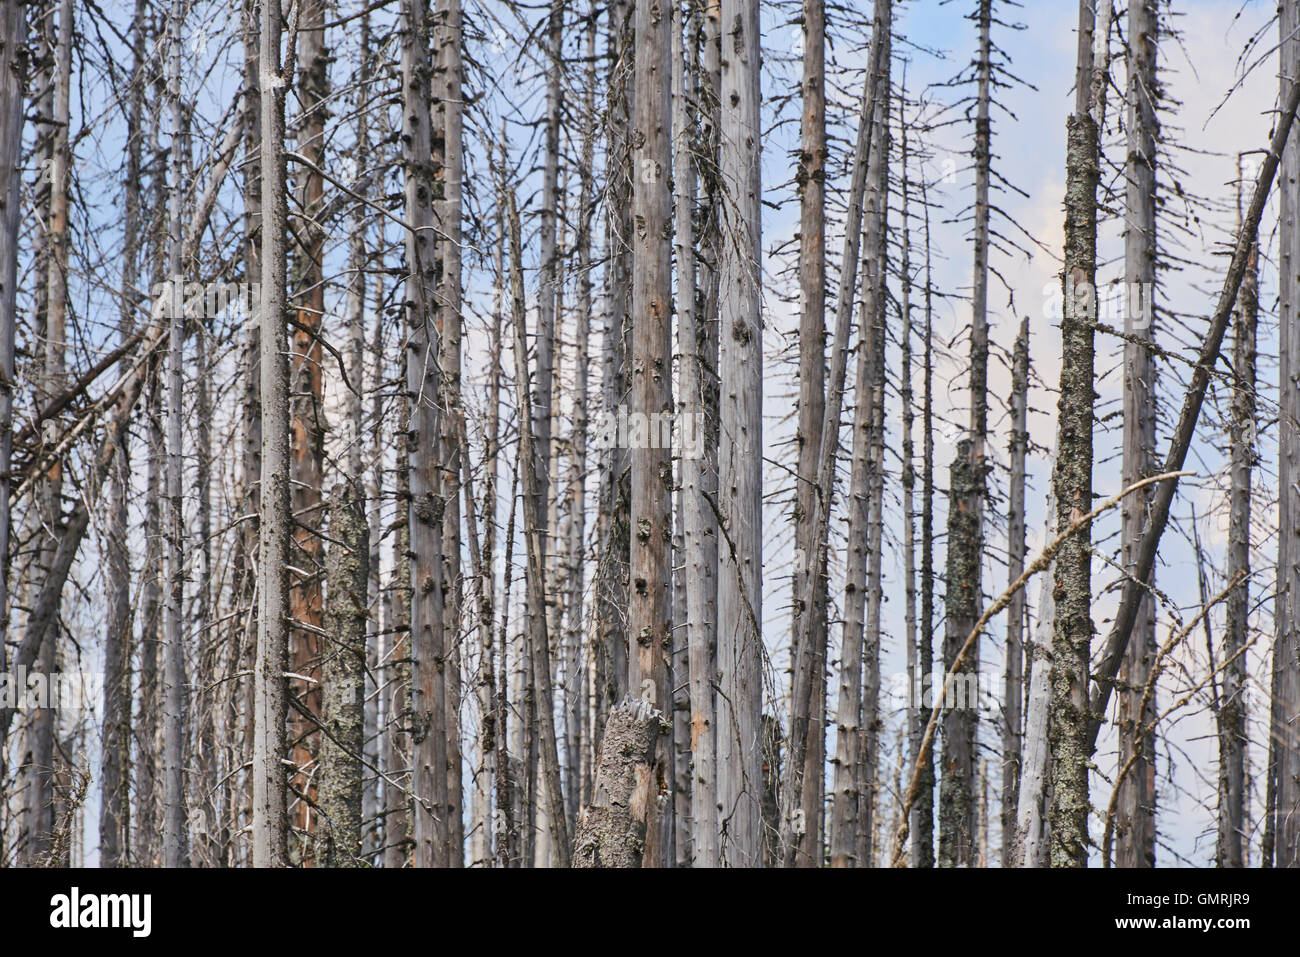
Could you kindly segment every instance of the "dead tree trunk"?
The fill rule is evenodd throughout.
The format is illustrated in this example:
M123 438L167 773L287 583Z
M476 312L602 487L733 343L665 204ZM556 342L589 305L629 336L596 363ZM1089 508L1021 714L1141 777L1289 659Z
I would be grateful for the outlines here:
M1003 868L1013 866L1021 759L1024 658L1023 640L1027 602L1024 590L1018 588L1008 606L1005 657L1003 708L1002 763L1001 859ZM1024 317L1014 347L1012 373L1011 421L1012 436L1010 449L1011 473L1008 501L1008 586L1016 582L1024 570L1026 547L1025 512L1026 460L1029 439L1027 420L1029 376L1029 319Z
M327 554L323 688L321 714L322 741L319 762L319 821L315 831L314 862L323 867L349 867L362 865L362 761L366 650L369 537L359 479L351 478L335 487L329 507L331 544Z
M1092 501L1092 473L1096 243L1100 140L1103 115L1106 62L1110 25L1110 1L1102 0L1095 14L1092 0L1080 0L1075 106L1068 123L1062 355L1056 464L1053 478L1059 529L1090 512ZM1093 626L1091 618L1091 529L1086 525L1063 544L1053 568L1056 605L1050 718L1052 794L1050 859L1052 866L1085 866L1088 846L1088 671ZM1094 35L1101 65L1094 67Z
M761 234L759 20L757 0L723 0L721 9L726 55L722 64L720 166L723 195L720 261L720 356L721 420L719 458L719 509L725 542L719 561L718 627L718 662L719 680L717 758L720 813L724 823L719 860L730 866L760 866L763 860L761 819L762 673L761 619L762 605L762 405Z
M1225 619L1224 662L1218 715L1219 749L1217 865L1221 867L1245 867L1247 773L1246 650L1250 640L1250 569L1252 482L1255 463L1256 397L1256 330L1258 314L1258 244L1254 244L1242 283L1234 322L1233 389L1231 433L1231 480L1227 580L1241 582L1228 596ZM1242 219L1243 172L1239 155L1237 193L1238 229Z
M969 343L969 423L967 437L959 444L951 472L947 521L946 627L944 642L944 668L950 668L982 608L983 524L986 494L988 338L989 214L992 58L991 38L992 0L980 0L976 14L979 35L976 65L977 90L973 156L975 171L974 225L974 261L972 279L972 315ZM975 859L975 793L978 702L969 700L975 689L979 668L979 646L975 646L959 676L957 688L965 687L967 700L945 710L943 722L943 756L945 773L941 776L939 860L943 867L972 867Z
M628 699L611 710L601 744L591 800L580 820L573 850L573 866L579 868L640 868L647 850L647 818L656 799L654 780L656 756L666 723L662 714L650 707L648 701Z
M1152 349L1144 342L1155 339L1154 304L1156 253L1156 188L1157 16L1155 0L1130 0L1128 7L1128 56L1124 330L1127 336L1124 347L1122 484L1126 487L1148 476L1158 465L1155 449L1156 369ZM1155 859L1155 695L1144 693L1157 650L1154 596L1148 594L1140 605L1121 676L1126 689L1119 699L1119 767L1134 763L1120 785L1115 826L1117 842L1116 864L1120 867L1152 867ZM1149 507L1150 488L1126 499L1121 511L1121 562L1131 574ZM1136 711L1145 699L1147 703L1144 713Z
M1279 507L1278 575L1273 654L1274 671L1270 723L1270 780L1274 782L1273 864L1278 867L1300 867L1300 735L1295 718L1300 711L1300 485L1300 350L1300 222L1300 135L1292 135L1285 141L1281 159L1279 239L1279 372L1280 392L1278 473ZM1300 72L1300 1L1284 0L1279 7L1281 99L1291 98Z
M289 596L288 574L291 521L289 483L289 397L285 234L287 214L284 149L284 98L291 66L281 67L281 22L279 4L268 0L263 3L259 61L261 120L262 269L261 275L260 342L261 420L262 446L258 567L258 636L255 669L255 727L253 751L253 863L259 867L278 867L287 865L287 743L286 739Z

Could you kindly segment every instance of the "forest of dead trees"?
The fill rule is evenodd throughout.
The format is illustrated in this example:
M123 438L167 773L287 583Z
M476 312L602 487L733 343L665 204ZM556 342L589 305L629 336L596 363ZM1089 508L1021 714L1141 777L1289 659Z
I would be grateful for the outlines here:
M0 0L0 866L415 867L1292 867L1300 864L1300 369L1300 0L951 0L111 0Z

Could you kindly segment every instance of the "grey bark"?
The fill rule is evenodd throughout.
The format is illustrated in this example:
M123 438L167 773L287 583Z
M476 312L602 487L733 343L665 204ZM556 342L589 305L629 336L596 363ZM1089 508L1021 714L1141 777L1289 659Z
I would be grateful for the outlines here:
M719 677L717 759L722 838L719 847L720 861L729 866L760 866L763 860L760 810L761 768L762 651L760 626L762 609L762 339L761 300L760 60L758 3L754 0L723 0L721 7L725 56L722 63L720 165L724 202L720 258L720 383L719 512L727 542L720 554L718 596L718 665Z
M286 318L287 303L285 234L287 214L284 150L284 106L288 77L292 75L292 52L282 68L280 5L273 0L264 0L258 65L261 113L261 166L262 232L259 376L261 385L261 455L257 653L255 663L255 710L253 756L253 866L278 867L287 865L287 743L286 738L289 595L288 588L289 542L291 527L289 484L289 411Z
M1300 186L1300 135L1283 140L1279 229L1279 381L1282 385L1279 400L1279 459L1278 466L1279 510L1278 575L1273 653L1273 689L1270 720L1271 749L1269 777L1274 784L1272 855L1275 867L1300 867L1300 729L1296 723L1300 708L1300 562L1300 412L1300 330L1296 325L1300 309ZM1300 65L1300 1L1282 0L1279 9L1280 69L1280 100L1294 97Z
M629 415L644 415L649 423L672 413L672 250L671 105L671 16L652 0L637 0L635 30L637 49L634 66L632 253L636 265L632 287L633 345ZM664 714L672 713L668 664L672 637L671 594L672 475L671 450L652 427L640 442L629 434L631 481L631 520L628 682L630 693ZM648 809L645 866L662 867L659 826L661 810L657 798ZM654 766L656 799L668 776L666 745L663 741Z
M1233 392L1230 440L1231 472L1227 580L1242 580L1227 598L1224 643L1224 662L1218 713L1219 748L1217 864L1221 867L1243 867L1246 862L1247 823L1245 814L1248 783L1246 760L1248 749L1246 701L1246 649L1250 640L1250 601L1252 477L1255 464L1256 396L1256 330L1258 314L1258 243L1251 250L1234 317ZM1242 217L1243 174L1238 156L1238 224Z
M1131 0L1128 6L1127 57L1128 62L1124 331L1129 336L1124 345L1122 485L1128 486L1152 473L1158 462L1155 457L1155 364L1152 350L1142 340L1155 340L1154 291L1156 256L1156 104L1159 92L1156 70L1158 22L1155 0ZM1134 762L1120 786L1115 825L1117 843L1116 862L1119 867L1152 867L1155 861L1155 734L1153 725L1156 714L1155 696L1144 693L1157 648L1154 596L1148 595L1141 603L1121 674L1126 689L1119 699L1119 767ZM1145 522L1151 489L1127 498L1121 511L1121 563L1131 572ZM1147 703L1145 713L1136 713L1145 696ZM1138 728L1151 728L1140 735Z

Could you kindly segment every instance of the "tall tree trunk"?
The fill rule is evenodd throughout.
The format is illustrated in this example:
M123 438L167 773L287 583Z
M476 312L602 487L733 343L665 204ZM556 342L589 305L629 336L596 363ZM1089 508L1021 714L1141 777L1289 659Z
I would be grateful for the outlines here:
M922 374L922 444L921 565L920 569L921 603L917 668L920 678L920 699L916 704L923 713L932 685L934 618L933 502L934 498L933 377L933 342L932 331L933 309L932 252L927 183L922 179L920 184L924 231L925 267L924 316ZM918 868L931 868L934 864L933 820L934 780L933 747L920 756L919 791L910 826L912 837L912 865Z
M105 682L99 834L101 867L117 867L129 860L130 836L131 698L132 615L130 593L130 553L128 539L128 498L131 482L129 436L124 436L111 473L109 517L105 563L106 632L104 656ZM123 294L119 323L119 340L125 345L134 331L139 281L141 147L146 33L144 1L136 1L131 27L132 65L126 111L128 130L124 186L123 243L121 286ZM130 363L123 360L120 373L127 376ZM5 605L0 604L0 617L6 616Z
M794 862L799 867L818 867L822 862L827 643L827 586L825 565L815 569L812 607L804 608L799 591L804 578L804 566L818 555L813 525L822 439L821 427L825 411L825 165L826 157L825 42L826 22L824 0L803 0L803 37L801 139L796 179L800 198L799 279L800 293L798 430L796 440L798 457L795 505L796 570L793 582L795 617L809 616L804 626L812 654L811 699L793 701L791 706L808 712L791 718L791 728L807 723L802 792L798 801L799 826L790 827L796 846Z
M982 609L983 524L986 494L988 339L989 213L992 58L990 34L993 0L979 0L976 15L979 37L976 64L977 90L973 156L975 171L974 227L974 261L972 279L972 314L969 343L969 421L967 437L957 445L958 460L952 464L947 521L946 625L944 643L944 670L950 669ZM943 773L940 785L940 865L951 867L973 866L975 853L975 778L979 703L970 699L978 694L979 648L975 646L958 675L958 695L964 685L965 699L946 709L943 718Z
M305 216L295 225L294 310L295 323L290 338L290 486L293 532L290 613L295 625L290 631L291 671L307 680L294 679L289 686L303 708L294 708L290 725L296 771L291 786L298 795L292 805L293 840L290 852L303 863L311 863L311 840L317 824L313 802L316 795L316 763L321 737L316 728L321 706L323 544L320 533L322 520L325 417L321 337L325 295L323 261L325 232L317 219L323 207L324 179L318 171L325 166L325 134L329 52L325 45L325 7L322 0L304 0L299 11L297 97L301 107L296 133L296 150L309 162L294 174L299 180L298 203Z
M1247 777L1246 650L1250 641L1250 601L1252 477L1255 464L1256 396L1256 330L1258 314L1258 244L1252 247L1234 318L1233 393L1230 441L1231 471L1227 580L1240 582L1228 596L1225 619L1224 662L1218 714L1219 752L1217 866L1236 868L1246 866L1247 819L1246 814ZM1237 195L1238 229L1242 220L1243 171L1239 155Z
M1057 450L1053 479L1057 512L1057 528L1065 528L1092 509L1095 281L1100 135L1103 118L1111 3L1080 0L1075 110L1068 120L1062 352ZM1091 529L1086 525L1063 544L1053 567L1056 608L1050 707L1052 804L1050 814L1050 864L1055 867L1086 865L1088 841L1088 673L1093 625L1091 617ZM1094 64L1094 34L1100 62L1100 70Z
M182 420L185 313L183 302L184 278L182 256L182 182L185 167L184 122L180 83L181 39L183 12L182 0L172 0L169 28L169 92L171 115L169 214L169 341L167 389L167 465L166 486L168 559L165 603L163 720L164 724L164 793L163 866L182 867L188 860L183 770L185 718L184 656L182 619L184 598L185 557L182 476Z
M1281 159L1279 250L1279 456L1278 471L1279 505L1278 582L1275 614L1276 632L1273 653L1274 683L1269 737L1274 751L1270 776L1275 782L1273 854L1275 867L1300 867L1300 732L1295 721L1300 705L1300 561L1300 423L1300 286L1300 135L1293 134L1286 140ZM1280 52L1280 96L1284 102L1292 93L1300 71L1300 1L1282 0L1279 8Z
M882 580L884 484L884 447L886 376L888 236L889 161L891 142L889 73L879 96L880 116L876 189L878 225L875 237L869 221L862 279L866 289L862 322L864 331L870 316L870 363L868 501L866 533L867 564L863 645L862 738L857 769L858 789L868 803L859 809L858 859L864 867L872 865L876 822L876 796L880 788L877 780L882 724L879 713ZM886 71L892 67L892 28L885 36L882 55ZM865 389L859 385L860 403Z
M545 791L547 807L562 809L563 803L553 711L549 644L544 606L544 582L542 578L541 518L537 506L536 454L532 431L520 429L520 452L527 560L526 586L529 624L528 646L536 687L536 698L545 705L536 709L535 717L538 741L539 784ZM511 247L511 291L517 397L520 421L525 421L533 412L528 376L524 332L526 315L522 274L520 230L513 189L506 189ZM564 814L556 813L547 817L555 865L562 868L569 867L570 854Z
M720 387L719 510L726 543L720 554L718 594L718 663L719 681L717 757L719 803L724 832L719 849L720 861L729 866L760 866L764 839L761 828L762 708L762 422L763 370L761 301L760 52L759 13L757 0L722 0L721 17L724 33L721 96L720 174L725 200L721 216L720 285Z
M1002 755L1001 860L1002 867L1013 867L1021 759L1024 658L1023 640L1027 603L1024 589L1017 589L1008 607L1006 628L1003 709ZM1026 464L1029 437L1027 420L1029 377L1029 319L1024 317L1014 346L1012 371L1011 423L1012 435L1010 449L1011 472L1008 499L1008 587L1014 584L1024 571L1026 547L1025 512Z
M879 80L885 64L883 49L892 19L890 0L877 0L867 77L865 81L853 165L842 260L836 302L836 319L821 435L839 435L861 243L863 207L871 154ZM840 702L837 718L837 748L830 831L832 866L836 866L836 841L851 841L856 819L856 794L851 779L855 765L839 760L856 739L858 720L843 713L848 701L859 702L860 669L854 673L852 664L841 669ZM814 555L804 564L801 607L814 606L815 581L808 571L827 562L830 512L838 442L821 442L817 479L818 495L811 501L814 511L808 522L813 528ZM801 616L795 623L792 700L800 702L791 715L809 715L809 706L801 703L811 699L814 674L812 643L806 637L802 624L810 620ZM795 795L802 794L802 776L806 763L807 729L796 723L791 728L781 806L794 807ZM783 863L792 864L795 845L792 834L793 816L786 813L781 820L781 842ZM844 848L839 865L845 866L853 850ZM841 656L844 663L859 659L860 652Z
M670 715L672 691L668 671L672 631L671 598L672 472L670 443L661 442L659 421L672 422L671 124L670 89L672 17L652 0L636 0L633 147L633 258L636 263L632 291L633 348L629 418L643 416L648 424L638 442L629 428L632 524L628 626L630 639L628 684L633 695L653 709ZM647 817L645 866L662 867L659 829L661 811L657 796L667 788L667 748L661 739L652 770L656 783Z
M632 280L631 160L630 141L632 47L630 6L626 0L612 0L609 6L610 102L608 111L606 251L609 263L605 273L605 325L602 344L602 412L606 417L615 418L626 399L631 348L630 296ZM591 717L594 728L604 729L610 709L622 700L626 688L628 644L626 626L627 602L627 568L630 548L628 520L629 488L624 479L628 469L628 453L615 442L602 455L597 526L599 561L595 585L597 622L593 659L596 706ZM593 734L593 748L599 741Z
M461 699L460 621L462 608L460 493L460 443L457 426L461 416L461 319L462 277L461 261L463 160L462 155L462 13L460 0L438 0L435 13L434 44L435 56L432 143L435 168L435 218L438 240L434 247L437 288L436 308L442 392L442 469L443 535L444 629L446 648L445 680L446 686L445 725L447 773L448 865L463 867L462 765L459 740Z
M40 382L46 396L58 395L65 383L66 323L68 299L68 227L71 162L69 135L73 13L71 0L60 0L57 8L58 28L53 27L54 13L51 9L47 29L56 36L50 43L54 56L52 125L50 134L48 217L45 230L44 338ZM56 712L48 708L36 711L27 730L29 762L25 817L28 862L43 860L53 848ZM62 461L56 458L47 470L40 490L43 525L38 567L46 577L51 577L60 531L64 526L62 512ZM39 649L39 671L50 677L58 668L57 644L60 625L47 633ZM45 439L51 445L58 435L53 422L46 422ZM59 604L56 600L52 615L57 619Z
M438 288L435 256L438 189L432 177L432 145L429 113L424 104L430 103L429 20L426 0L407 0L403 6L402 67L407 234L407 311L406 384L410 415L408 438L410 501L409 507L411 615L410 619L414 742L413 772L415 867L436 867L448 864L449 840L446 705L445 583L442 579L442 523L445 504L440 495L440 449L441 343L436 326Z
M1122 484L1126 487L1148 476L1158 465L1155 448L1155 367L1153 350L1143 340L1155 340L1154 305L1156 254L1156 128L1158 23L1155 0L1130 0L1128 7L1128 63L1124 331L1129 336L1124 345ZM1120 678L1125 688L1119 699L1119 766L1134 763L1120 785L1115 827L1118 844L1116 862L1119 867L1152 867L1155 859L1155 696L1144 694L1157 649L1154 596L1148 594L1140 605ZM1121 511L1121 562L1131 575L1149 507L1150 488L1126 498ZM1145 696L1146 711L1137 713Z
M684 528L687 662L690 706L692 865L709 868L718 866L719 825L717 791L715 686L717 676L718 518L716 510L718 483L718 311L720 224L720 183L718 171L720 112L720 6L717 0L705 0L699 11L700 46L697 94L699 126L694 153L701 190L697 235L698 258L691 310L679 313L682 407L702 433L702 453L697 457L683 456L681 496ZM678 251L685 247L679 235Z
M289 483L289 393L285 230L287 215L284 148L284 105L291 62L282 67L280 2L263 0L259 63L261 119L261 170L262 228L260 336L261 427L262 439L258 568L258 636L255 669L255 729L253 751L253 864L261 868L287 865L287 778L284 765L288 758L286 737L288 644L290 539L292 520Z
M30 65L28 61L26 9L15 0L5 0L0 9L0 137L5 146L0 159L0 672L8 673L7 648L9 636L9 592L11 513L10 509L13 403L16 380L15 358L16 310L21 192L22 134L24 118L24 94ZM8 780L6 741L0 736L0 780Z

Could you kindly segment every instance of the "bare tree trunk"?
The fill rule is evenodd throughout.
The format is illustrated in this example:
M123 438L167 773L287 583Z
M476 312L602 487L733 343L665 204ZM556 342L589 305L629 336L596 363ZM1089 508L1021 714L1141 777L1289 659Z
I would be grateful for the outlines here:
M1254 244L1243 281L1234 322L1233 391L1231 436L1231 480L1227 580L1241 582L1228 596L1225 620L1224 661L1218 716L1219 733L1218 828L1216 863L1221 867L1239 868L1246 865L1247 818L1246 813L1247 777L1246 649L1250 641L1250 569L1252 480L1255 463L1256 397L1256 330L1258 314L1258 244ZM1243 171L1239 155L1237 193L1238 229L1242 220Z
M924 729L920 702L914 698L921 677L918 668L916 570L914 406L913 377L913 334L910 208L911 196L909 135L906 114L906 77L904 72L900 92L898 112L901 144L900 164L901 172L900 311L901 372L900 377L901 421L901 485L902 489L904 576L904 640L908 693L906 713L906 747L899 760L900 772L905 759L914 764L919 754ZM899 822L895 821L887 833L896 833Z
M1094 32L1098 52L1108 50L1111 3L1101 0L1095 13L1092 0L1080 0L1076 104L1068 123L1062 355L1056 463L1053 478L1059 529L1090 512L1092 504L1092 455L1096 244L1100 138L1104 109L1106 58L1100 55L1100 70L1094 66ZM1051 697L1051 762L1050 863L1055 867L1086 865L1088 841L1088 676L1092 632L1090 527L1085 526L1063 544L1053 567L1056 604Z
M1128 76L1125 244L1125 334L1153 341L1156 250L1156 125L1158 24L1155 0L1129 0L1127 51ZM1115 827L1117 842L1116 862L1118 867L1152 867L1155 861L1155 734L1156 700L1144 693L1157 649L1154 597L1148 594L1140 605L1121 675L1125 688L1119 699L1119 767L1134 763L1120 785ZM1152 348L1130 337L1124 345L1122 485L1128 486L1150 475L1159 464L1155 452L1155 366ZM1126 499L1121 512L1121 562L1131 575L1149 506L1151 488ZM1146 712L1137 713L1145 697Z
M1002 752L1001 866L1015 866L1014 856L1018 798L1021 770L1022 710L1024 675L1024 654L1023 641L1027 604L1024 589L1017 589L1008 607L1005 646ZM1029 319L1024 317L1014 346L1012 370L1011 423L1012 434L1010 450L1011 474L1008 498L1008 587L1016 582L1024 571L1026 547L1025 510L1026 461L1029 438L1027 420L1029 376Z
M891 143L889 126L890 92L888 75L886 85L879 95L880 114L877 178L875 186L879 204L876 211L879 221L875 238L869 222L864 262L863 280L868 290L864 298L863 329L870 318L870 423L868 429L869 478L866 538L868 559L866 579L863 654L862 726L863 738L857 771L860 793L868 798L866 806L859 809L858 860L866 867L872 863L876 822L876 797L880 790L877 779L882 725L879 714L882 575L884 486L884 435L885 427L887 308L889 159ZM892 29L885 37L881 55L888 71L892 60Z
M877 400L883 402L883 329L885 250L884 209L886 202L884 164L887 160L888 87L891 73L889 61L891 18L885 21L879 60L879 74L865 196L858 351L850 485L847 507L849 519L844 610L830 850L832 867L870 866L868 851L873 798L875 713L873 688L878 692L879 603L872 584L878 589L879 568L870 551L877 536Z
M314 862L320 866L347 867L362 865L362 768L365 652L366 644L369 538L359 477L353 475L334 489L329 509L331 544L327 555L325 625L326 636L321 715L322 737L318 794L321 819L315 832Z
M821 428L825 410L825 208L826 112L824 67L826 20L823 0L803 0L803 33L801 137L797 178L800 200L799 290L800 294L798 431L796 438L798 457L794 519L796 527L796 566L793 584L795 618L807 614L806 639L812 646L811 700L792 700L792 708L807 708L807 714L791 718L791 728L807 723L802 792L798 802L799 825L790 827L796 846L795 865L814 868L822 864L825 739L825 679L827 655L827 586L825 565L816 569L812 606L804 609L800 593L805 565L819 554L810 520L814 516L822 439Z
M628 700L613 708L601 740L600 759L595 776L592 799L582 816L575 839L573 866L579 868L640 868L649 849L646 819L656 799L654 792L654 768L665 722L663 715L650 707L646 700Z
M535 717L539 749L539 783L544 790L548 808L563 809L563 803L553 711L549 645L544 604L544 583L542 577L541 519L538 509L534 439L531 430L520 429L520 448L527 561L526 587L529 615L529 653L536 685L536 698L544 705L536 709ZM522 272L520 230L513 189L506 188L511 248L511 291L517 397L520 421L527 421L533 412L528 379L525 337L525 305ZM562 869L569 866L570 854L564 813L555 813L548 816L554 864Z
M863 200L868 179L879 79L884 67L883 48L892 21L890 0L877 0L867 78L864 86L850 190L843 253L836 303L836 317L831 364L821 434L838 436L843 403L862 228ZM823 565L828 551L829 521L838 442L822 442L817 476L818 495L812 500L813 513L809 520L813 530L815 554L805 563L800 607L813 607L814 581L808 570ZM853 765L839 765L839 754L849 746L841 740L848 717L837 713L837 742L836 775L848 774L850 779L834 778L830 841L833 859L836 840L849 840L857 802L846 803L855 794L851 780ZM800 616L793 645L794 658L792 700L801 702L791 715L808 715L808 707L801 703L811 699L815 667L810 664L813 648L800 625L807 620ZM802 791L802 776L806 763L807 729L796 724L791 727L786 779L782 783L782 807L791 808ZM781 842L783 863L794 863L793 816L785 813L781 820ZM848 678L851 699L857 703L860 671L851 677L841 670L841 693ZM859 656L842 656L843 662ZM843 860L852 852L845 849Z
M57 8L58 26L53 28L54 10L50 11L47 31L53 32L53 102L49 172L49 200L45 236L44 339L39 381L47 396L57 395L64 385L68 288L68 227L71 160L69 141L70 98L73 15L71 0L60 0ZM47 707L33 714L27 733L29 759L25 817L27 861L44 860L53 848L56 713ZM37 568L51 579L60 530L64 527L62 512L62 461L57 459L50 465L40 489L43 530ZM56 621L39 646L39 670L49 677L58 667L57 645L60 626ZM46 422L45 439L51 442L58 436L53 423ZM50 612L58 620L60 603L56 600ZM32 628L34 615L29 615L28 628Z
M8 673L7 648L9 636L9 592L11 513L10 509L13 407L16 380L15 357L15 319L21 202L22 133L24 118L24 95L30 63L26 46L27 28L25 8L15 0L6 0L0 7L0 140L5 145L0 160L0 672ZM8 780L6 741L0 736L0 780Z
M440 495L439 457L441 377L441 341L435 326L437 294L435 257L437 188L433 180L430 117L424 105L430 102L429 20L426 0L406 0L403 7L402 78L406 180L407 252L407 400L410 406L409 448L410 504L409 508L411 613L410 619L414 741L413 771L415 867L447 866L449 843L444 609L445 587L441 550L444 503Z
M323 261L324 232L317 220L324 198L325 132L329 53L325 45L325 7L322 0L304 0L299 7L297 97L302 109L298 119L296 149L309 163L298 171L298 205L305 215L293 228L295 323L290 336L290 489L293 524L292 531L290 613L294 625L289 632L291 671L307 680L292 679L290 689L304 709L294 708L291 718L292 759L297 768L290 785L296 794L292 806L291 855L303 864L311 864L312 837L317 825L315 809L317 760L321 736L316 729L321 703L323 543L320 534L322 520L325 419L321 337L325 297Z
M253 864L258 867L279 867L287 865L287 743L286 738L289 595L288 588L289 542L292 522L289 487L289 401L285 233L287 213L284 150L284 117L285 91L292 72L292 52L282 68L280 3L263 0L259 63L261 117L262 260L260 326L260 359L262 447L258 570L258 638L255 671L255 728L253 752Z
M461 272L461 218L463 174L462 143L462 13L460 0L437 0L434 43L436 63L432 137L435 168L435 192L441 197L434 210L439 239L434 248L438 284L436 306L442 393L442 471L443 531L444 635L447 642L445 724L447 774L448 866L462 867L464 841L462 767L460 744L461 675L460 629L462 604L460 509L459 505L460 447L457 425L461 417Z
M988 282L992 51L990 32L993 0L980 0L976 14L979 37L976 65L977 89L973 158L975 169L974 227L974 260L972 280L972 316L969 344L969 424L967 437L957 445L958 460L952 464L947 522L946 626L944 645L944 669L950 668L982 608L983 525L987 475ZM967 699L944 711L943 730L945 772L940 783L940 865L950 867L973 866L975 853L975 782L978 717L978 702L969 700L975 691L979 668L978 644L957 677L959 690L964 685Z
M919 646L917 652L917 668L920 679L921 699L913 705L921 709L918 719L920 724L932 682L934 619L933 503L934 495L933 467L934 455L933 418L933 347L932 331L933 309L932 254L927 183L922 178L920 186L924 228L925 274L922 376L922 496L921 519L921 605ZM918 868L931 868L934 864L933 820L934 782L933 748L928 748L915 759L921 762L918 778L919 793L909 825L912 836L912 865Z
M1300 867L1300 735L1295 718L1300 711L1300 576L1300 438L1300 326L1300 286L1297 282L1300 258L1300 135L1292 134L1285 142L1281 160L1279 239L1279 368L1280 395L1278 473L1279 503L1278 580L1275 616L1276 632L1273 650L1274 678L1270 720L1271 762L1270 779L1275 782L1273 857L1275 867ZM1300 69L1300 1L1282 0L1279 8L1281 100L1291 97Z
M718 597L718 660L719 682L717 755L719 803L723 834L719 849L720 861L727 866L760 866L764 858L761 823L762 711L762 422L763 368L761 303L760 52L759 16L757 0L723 0L721 10L726 55L722 64L720 168L724 196L720 272L720 387L719 510L726 543L720 554Z
M169 192L169 338L167 416L167 466L166 485L168 560L165 595L164 672L163 718L164 724L164 801L163 860L166 867L183 867L188 859L183 769L184 724L184 655L182 625L185 557L182 482L182 420L185 313L183 303L184 278L182 257L182 181L185 167L183 111L180 84L181 33L183 17L181 0L172 0L169 28L169 94L172 116L170 155L171 182Z
M633 257L636 264L632 289L633 349L629 418L642 415L649 424L638 443L629 429L632 525L628 627L631 638L628 680L631 693L657 712L672 713L668 665L671 649L671 579L672 490L671 443L661 441L659 420L672 421L671 131L670 83L671 17L651 0L636 0L633 145ZM652 771L656 782L647 816L645 867L665 866L661 856L659 795L666 786L668 759L666 742L661 740Z
M681 406L686 417L702 435L700 456L683 455L681 498L683 523L687 661L690 708L691 776L691 849L693 866L709 868L718 866L719 821L717 796L715 703L719 534L715 504L717 500L718 356L718 268L720 184L717 167L720 106L720 5L714 0L701 5L698 20L700 43L697 77L698 129L694 156L701 189L698 236L692 233L692 244L684 242L687 226L679 220L678 249L680 257L698 246L698 261L678 268L695 270L691 308L679 311L678 327L681 355Z
M607 255L610 263L605 272L606 315L602 346L602 408L605 416L616 416L626 398L630 355L630 294L632 278L631 164L630 159L631 70L632 50L630 10L626 0L613 0L609 6L610 92L607 156ZM596 701L591 719L595 728L604 728L610 709L623 699L626 684L628 647L626 630L629 492L623 478L628 470L627 452L615 443L604 452L601 468L597 533L599 561L595 584L597 621L593 660Z
M128 436L124 436L112 469L105 563L106 632L104 656L105 668L105 693L100 785L101 791L99 839L101 867L118 867L129 859L130 837L131 698L132 617L130 599L130 560L127 504L131 481ZM124 193L122 291L119 338L124 346L133 332L138 302L140 227L141 132L144 86L145 7L142 0L137 0L131 26L132 54L131 86L126 105L128 132ZM121 375L128 375L129 361L121 363ZM0 616L7 614L0 604Z

